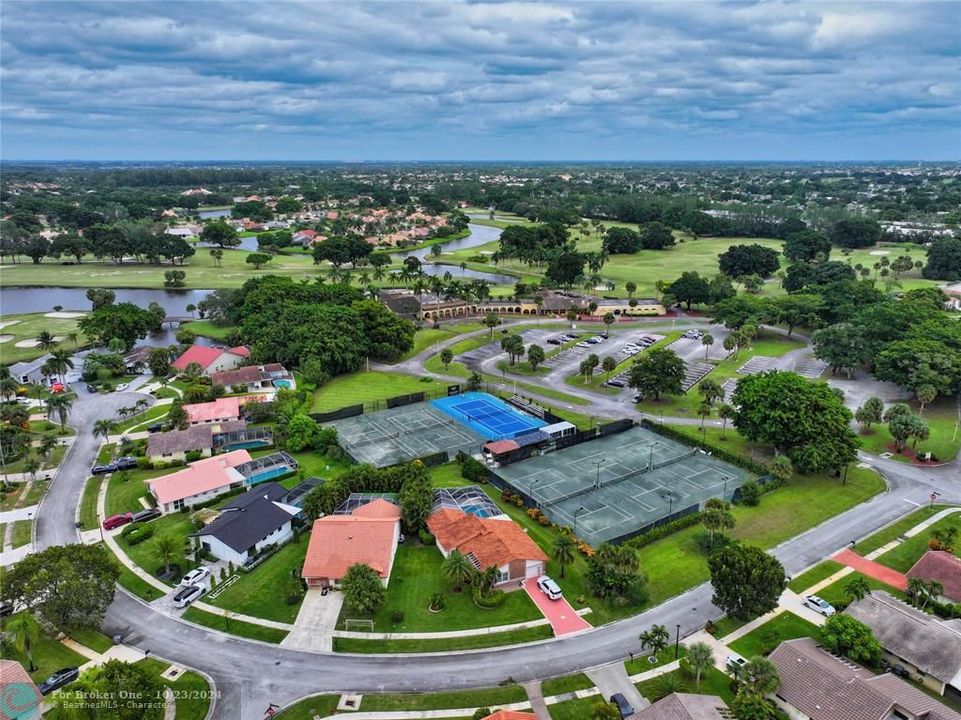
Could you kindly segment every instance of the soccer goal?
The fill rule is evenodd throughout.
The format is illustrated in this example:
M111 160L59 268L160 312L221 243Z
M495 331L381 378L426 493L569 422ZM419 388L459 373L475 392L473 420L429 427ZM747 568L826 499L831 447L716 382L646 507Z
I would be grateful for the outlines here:
M373 621L370 619L344 619L344 629L348 631L353 630L358 630L362 631L373 632Z

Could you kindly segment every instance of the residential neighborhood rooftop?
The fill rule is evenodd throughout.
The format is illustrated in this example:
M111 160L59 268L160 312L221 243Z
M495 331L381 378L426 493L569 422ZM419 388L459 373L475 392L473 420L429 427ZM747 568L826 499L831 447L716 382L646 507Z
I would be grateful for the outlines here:
M723 699L718 696L682 693L673 693L630 716L629 720L728 720L731 716Z
M927 581L936 581L942 585L942 595L955 602L961 602L961 559L949 552L930 550L924 554L906 574L908 578L915 578Z
M472 560L480 569L492 566L499 567L518 559L547 561L547 557L537 544L529 537L519 525L508 519L481 518L459 510L446 508L433 512L428 521L428 527L442 547L448 550L457 549Z
M227 418L239 418L241 401L247 399L240 396L228 396L219 398L210 402L191 404L183 406L190 423L202 423Z
M341 578L352 565L367 564L383 578L388 576L392 561L397 517L366 517L353 515L330 515L316 519L313 526L301 576L310 577Z
M282 503L288 491L277 483L267 483L236 497L223 506L218 517L195 534L199 536L212 535L237 552L244 552L275 530L285 525L300 510Z
M243 482L243 477L233 468L251 460L249 453L242 449L194 462L178 472L146 481L158 502L162 505L220 488L236 482Z

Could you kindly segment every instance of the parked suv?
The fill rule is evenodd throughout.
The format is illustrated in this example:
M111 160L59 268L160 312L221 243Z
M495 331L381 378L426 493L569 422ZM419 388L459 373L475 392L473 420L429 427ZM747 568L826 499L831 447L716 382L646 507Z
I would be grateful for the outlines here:
M132 513L128 512L126 513L118 514L107 517L103 522L103 528L106 530L111 530L134 521Z
M562 591L555 581L548 576L544 575L539 578L537 582L538 588L547 595L550 599L555 600L561 599L563 595Z
M91 474L96 475L111 473L118 469L116 463L106 463L108 464L96 465L91 469Z
M620 714L621 718L627 718L634 714L635 711L633 707L628 701L624 695L620 693L617 693L611 696L610 701L611 703L616 705Z
M178 608L184 608L202 596L206 591L206 587L197 585L190 585L177 592L174 596L172 601L174 606Z
M127 456L116 459L112 464L119 470L133 469L137 467L137 458Z

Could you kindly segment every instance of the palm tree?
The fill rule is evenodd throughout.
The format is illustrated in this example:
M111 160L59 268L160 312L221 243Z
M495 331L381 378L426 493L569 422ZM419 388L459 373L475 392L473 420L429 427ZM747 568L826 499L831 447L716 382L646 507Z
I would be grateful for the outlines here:
M165 570L165 575L169 574L171 563L178 558L179 552L181 545L177 538L170 534L164 534L157 537L154 542L152 550L154 555L158 561L164 564Z
M71 342L75 345L75 352L79 350L79 333L75 331L72 331L66 334L65 339Z
M696 691L699 692L700 681L702 673L707 671L713 664L713 650L709 644L702 642L696 642L688 646L686 657L688 664L695 673Z
M455 592L459 592L464 584L469 583L476 571L476 569L469 559L458 550L454 549L444 561L442 565L442 572L445 578L453 584Z
M853 601L862 599L871 593L871 587L866 578L860 575L855 575L849 582L845 584L844 589L845 594Z
M931 538L937 542L941 550L949 552L953 552L955 543L959 533L959 529L955 526L948 526L941 528L936 528L931 533Z
M114 422L109 419L103 418L95 421L93 428L93 433L95 437L102 437L105 441L113 430L115 426Z
M701 343L705 348L705 362L707 361L710 348L714 343L714 337L709 333L704 333L701 338Z
M45 435L39 440L38 448L45 458L49 461L52 450L59 444L56 438L50 435Z
M38 458L31 456L25 460L23 468L25 473L29 474L32 482L36 480L36 473L41 469L41 463Z
M637 286L635 282L631 281L625 282L625 290L627 291L629 299L633 297L633 293L637 291Z
M742 683L745 690L751 693L763 696L776 691L780 685L780 679L775 665L769 660L758 655L749 659L743 668L744 672Z
M561 570L560 577L564 579L566 568L568 565L574 562L575 556L576 545L573 539L566 533L561 533L555 539L551 548L551 558L560 566Z
M730 511L730 505L724 500L716 498L711 498L706 501L701 516L702 525L709 531L712 547L714 542L715 533L720 531L732 529L735 524L735 519L733 515Z
M665 626L654 624L649 630L642 632L639 636L642 650L649 649L651 653L651 657L654 657L666 648L669 640L669 632Z
M61 432L65 433L65 428L66 420L73 405L73 401L69 396L62 394L54 394L48 397L46 401L48 415L56 414L60 420L61 428Z
M45 352L48 352L58 345L53 335L48 330L41 330L36 337L36 347L38 347Z
M778 455L773 460L769 468L771 476L782 482L789 480L793 476L794 470L790 458L785 455Z
M734 407L727 403L722 403L718 409L718 415L723 421L721 439L725 439L726 428L727 422L736 416L736 411Z
M603 321L606 327L605 333L605 337L609 337L610 327L615 323L616 319L613 313L609 312L603 316Z
M9 374L0 379L0 398L6 400L15 396L17 392L19 385L14 378L12 378Z
M11 637L14 647L27 658L30 672L37 670L32 654L33 648L40 639L42 632L39 624L30 612L22 612L8 619L5 626L6 633Z
M650 699L655 701L660 700L673 694L686 692L686 684L679 673L666 673L658 678L654 684L651 693Z
M68 351L61 348L51 349L51 358L47 361L50 365L57 373L62 383L63 382L65 373L75 367Z

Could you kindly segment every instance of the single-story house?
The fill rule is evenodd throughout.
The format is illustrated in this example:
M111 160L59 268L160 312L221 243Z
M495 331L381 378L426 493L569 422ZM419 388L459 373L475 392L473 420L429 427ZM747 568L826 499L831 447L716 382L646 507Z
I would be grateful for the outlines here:
M649 706L629 716L628 720L728 720L732 717L723 699L717 696L682 693L672 693Z
M235 468L252 460L247 450L237 450L231 452L197 461L177 472L147 481L148 490L156 500L158 509L165 514L200 504L236 488L244 487L245 479Z
M890 673L875 675L858 665L825 651L811 637L784 641L768 658L777 669L781 684L771 699L793 720L961 720L961 716L939 701Z
M247 398L240 396L227 396L209 402L184 405L183 408L187 415L189 425L223 423L240 420L242 416L241 405Z
M201 367L205 375L209 376L216 372L220 372L237 368L251 356L248 348L241 346L230 348L220 348L194 344L171 363L172 367L179 371L185 370L189 364L195 363Z
M314 229L305 229L293 233L291 242L294 244L306 247L313 243L318 234Z
M153 433L148 437L146 455L152 463L186 459L186 454L193 451L199 452L204 456L210 456L216 448L223 445L222 437L229 433L235 443L245 440L246 421L236 420L219 423L190 425L187 429Z
M400 535L400 508L384 500L376 500L358 508L349 515L331 515L319 518L314 522L301 575L308 586L330 587L337 586L350 567L357 564L367 564L378 574L385 587L388 583Z
M42 715L41 707L43 698L39 690L21 664L17 661L6 659L0 659L0 684L3 700L0 716L5 720L39 720Z
M203 229L201 226L191 225L185 226L169 227L165 230L165 234L183 238L195 236L199 236Z
M519 586L526 579L538 577L544 574L547 556L519 525L507 518L481 518L460 510L446 508L434 512L428 520L428 528L435 537L437 546L445 558L456 548L471 561L477 569L482 571L491 566L498 568L497 586L512 584Z
M267 546L284 544L293 538L293 520L300 513L300 509L283 503L289 492L277 483L267 483L234 498L221 508L219 516L193 535L202 547L219 559L241 565L247 564Z
M940 599L943 602L961 603L961 559L949 552L929 550L924 554L906 574L909 579L917 578L926 581L936 581L941 584L943 589Z
M961 702L961 634L954 627L903 602L883 591L874 591L865 597L850 604L844 612L870 627L883 649L885 658L889 663L902 666L909 672L912 678L937 694L950 696Z
M235 369L211 374L211 379L214 384L229 388L235 385L245 385L249 391L268 389L274 389L273 380L291 380L291 374L282 364L273 363L259 366L252 365L240 367Z

